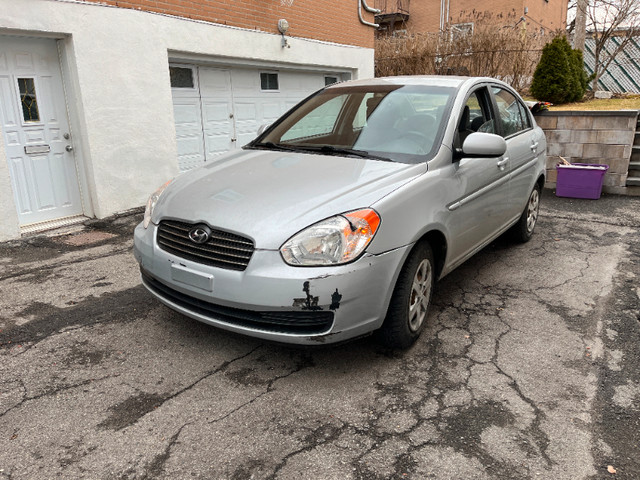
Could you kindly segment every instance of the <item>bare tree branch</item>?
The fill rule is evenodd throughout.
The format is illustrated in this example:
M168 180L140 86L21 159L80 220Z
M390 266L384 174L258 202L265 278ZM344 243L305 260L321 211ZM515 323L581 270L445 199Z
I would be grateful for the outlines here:
M587 21L590 33L595 42L594 54L595 62L594 76L592 88L597 91L599 79L619 54L624 51L634 37L640 35L640 2L636 0L590 0L586 10Z

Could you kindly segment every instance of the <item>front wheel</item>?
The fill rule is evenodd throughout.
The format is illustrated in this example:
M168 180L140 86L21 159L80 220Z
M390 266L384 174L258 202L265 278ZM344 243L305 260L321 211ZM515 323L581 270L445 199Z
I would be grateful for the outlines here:
M411 253L401 271L395 287L386 318L378 334L381 343L390 348L407 348L414 343L419 336L425 325L435 280L434 262L432 249L428 243L424 242L417 245Z
M540 203L540 186L536 184L531 193L526 206L520 218L513 228L512 233L515 240L524 243L530 240L537 222Z

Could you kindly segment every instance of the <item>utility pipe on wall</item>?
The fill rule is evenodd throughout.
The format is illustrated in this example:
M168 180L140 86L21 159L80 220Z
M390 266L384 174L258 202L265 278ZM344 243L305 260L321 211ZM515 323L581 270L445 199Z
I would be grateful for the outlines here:
M362 0L362 4L364 7L366 11L376 14L381 13L381 10L374 8L370 7L367 5L366 0Z
M364 19L362 15L362 7L363 5L366 11L367 9L367 11L375 14L380 13L380 10L370 7L367 5L366 0L357 0L358 4L358 13L360 21L364 24L371 27L378 28L379 24L369 22L365 20Z
M450 0L441 0L440 9L440 31L444 31L445 27L449 21L450 9Z

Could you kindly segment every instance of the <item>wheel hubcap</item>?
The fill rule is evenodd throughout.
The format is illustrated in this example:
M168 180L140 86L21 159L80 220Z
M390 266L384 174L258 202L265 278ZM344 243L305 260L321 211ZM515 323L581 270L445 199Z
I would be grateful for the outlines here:
M422 325L426 317L432 286L432 266L428 259L424 259L419 265L413 280L409 304L409 327L412 332L416 332Z
M532 232L535 226L537 220L539 205L539 194L537 189L534 189L530 197L528 205L527 214L527 232L530 233Z

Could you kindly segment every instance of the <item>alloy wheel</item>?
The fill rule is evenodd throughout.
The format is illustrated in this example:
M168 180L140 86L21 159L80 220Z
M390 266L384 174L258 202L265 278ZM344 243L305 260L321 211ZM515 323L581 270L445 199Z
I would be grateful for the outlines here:
M527 215L527 233L531 233L535 227L538 215L539 205L539 193L537 188L532 191L528 204Z
M419 265L414 276L409 303L409 329L413 332L418 331L426 318L431 292L433 282L432 275L432 267L431 262L427 259L423 259Z

